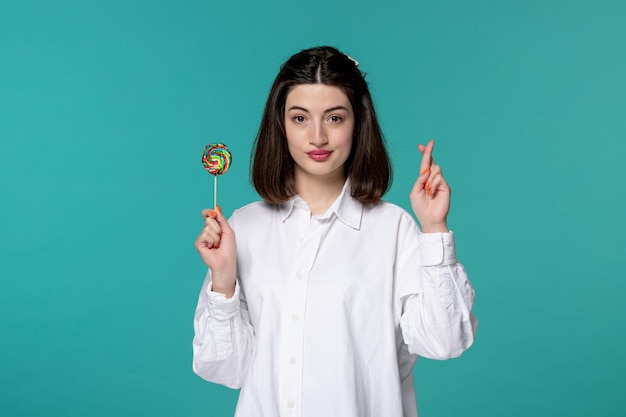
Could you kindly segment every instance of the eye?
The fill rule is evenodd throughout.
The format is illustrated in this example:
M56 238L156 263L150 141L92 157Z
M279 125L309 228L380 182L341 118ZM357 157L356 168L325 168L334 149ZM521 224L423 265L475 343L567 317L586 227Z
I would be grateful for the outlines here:
M304 116L300 115L295 115L297 116L292 117L292 120L296 123L303 123L305 120Z
M331 115L328 120L332 123L339 123L343 121L343 118L341 116L337 115Z

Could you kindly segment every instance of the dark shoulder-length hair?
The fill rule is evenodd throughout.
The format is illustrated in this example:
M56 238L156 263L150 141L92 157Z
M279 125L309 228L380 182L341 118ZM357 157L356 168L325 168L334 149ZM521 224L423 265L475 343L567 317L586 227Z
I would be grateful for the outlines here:
M355 118L354 135L351 152L345 164L345 175L350 180L352 197L365 204L378 202L392 182L392 168L364 74L357 67L356 61L333 47L323 46L304 50L294 55L283 64L271 88L265 107L261 123L254 145L252 158L251 177L253 185L262 198L272 204L280 204L295 195L294 162L289 153L285 130L284 117L287 95L294 86L305 84L323 84L338 87L346 94L353 108Z

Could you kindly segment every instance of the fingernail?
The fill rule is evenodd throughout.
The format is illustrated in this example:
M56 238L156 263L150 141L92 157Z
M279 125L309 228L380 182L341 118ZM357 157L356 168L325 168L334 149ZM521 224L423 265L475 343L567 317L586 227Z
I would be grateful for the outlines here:
M429 172L430 170L429 166L428 168L427 166L421 173L421 175L423 175Z
M432 196L433 195L433 191L431 188L429 191L429 195Z
M426 182L425 187L424 186L425 190L429 190L430 188L430 183L428 182Z
M216 243L214 246L215 249L218 249L220 245L218 244L220 243Z
M210 215L212 218L216 218L217 217L217 213L215 211L211 211L210 214Z
M218 205L216 205L217 211L221 214L222 212L221 207Z

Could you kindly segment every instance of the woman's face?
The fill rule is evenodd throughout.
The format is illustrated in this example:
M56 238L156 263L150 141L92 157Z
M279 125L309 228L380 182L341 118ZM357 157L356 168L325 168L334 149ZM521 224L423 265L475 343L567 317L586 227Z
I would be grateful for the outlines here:
M335 179L339 176L344 177L344 165L350 154L352 145L355 120L352 106L346 94L338 87L321 84L302 84L293 87L287 95L284 118L285 127L289 151L295 163L295 174L296 182L305 178L318 179Z

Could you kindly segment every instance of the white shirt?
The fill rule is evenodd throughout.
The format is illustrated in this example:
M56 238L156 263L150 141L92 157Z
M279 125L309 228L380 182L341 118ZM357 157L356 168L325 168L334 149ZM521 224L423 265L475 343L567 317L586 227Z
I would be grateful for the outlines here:
M235 416L273 417L282 416L317 417L416 417L417 411L412 369L418 356L439 359L457 357L472 344L477 323L471 311L475 294L461 264L456 261L453 233L421 233L412 217L398 206L385 202L365 206L351 198L347 183L342 193L325 214L312 217L306 203L297 196L279 207L257 202L235 211L229 221L234 229L237 242L237 286L232 299L212 291L210 270L201 290L194 320L193 371L206 380L241 390Z

